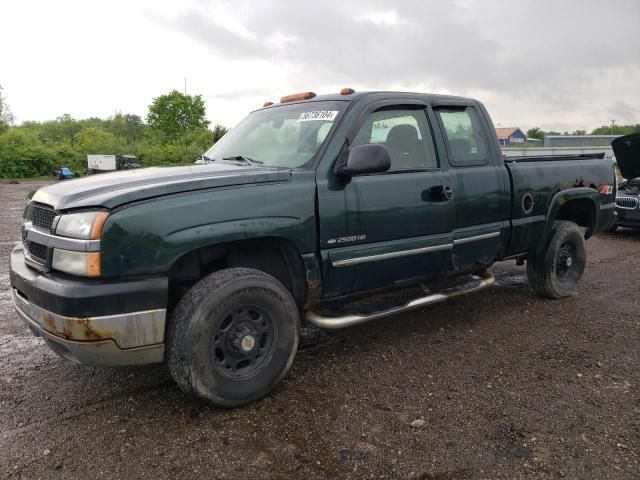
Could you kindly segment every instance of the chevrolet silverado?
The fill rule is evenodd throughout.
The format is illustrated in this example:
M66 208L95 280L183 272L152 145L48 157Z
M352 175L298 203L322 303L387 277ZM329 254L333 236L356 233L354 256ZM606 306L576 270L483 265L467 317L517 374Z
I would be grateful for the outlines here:
M266 395L287 374L297 350L301 320L321 328L341 328L403 312L491 286L495 280L488 269L494 262L511 259L526 264L530 287L540 295L554 299L573 295L586 266L585 240L613 225L616 190L613 164L601 155L503 158L489 114L481 103L469 98L402 92L357 92L345 88L340 93L318 96L311 92L286 96L251 113L208 151L204 165L146 168L98 175L41 188L31 196L24 212L22 240L11 254L11 292L15 309L26 324L62 357L89 365L114 366L166 362L179 388L223 407L236 407ZM401 301L361 309L358 302L395 288Z

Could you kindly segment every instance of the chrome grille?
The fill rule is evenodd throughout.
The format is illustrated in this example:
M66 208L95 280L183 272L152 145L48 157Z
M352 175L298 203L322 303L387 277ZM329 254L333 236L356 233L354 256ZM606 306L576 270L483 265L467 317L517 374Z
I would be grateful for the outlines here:
M39 229L51 232L51 228L54 220L57 214L50 206L44 204L34 203L30 203L27 208L25 219L28 221L32 222L33 226Z
M617 196L615 201L617 207L624 209L634 209L638 208L638 198L627 196Z

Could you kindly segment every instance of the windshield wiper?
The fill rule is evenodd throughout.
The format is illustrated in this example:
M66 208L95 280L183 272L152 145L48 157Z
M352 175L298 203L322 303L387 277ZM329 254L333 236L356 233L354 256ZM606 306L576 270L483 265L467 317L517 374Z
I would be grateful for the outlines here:
M221 159L227 161L231 160L238 161L242 161L249 165L258 164L262 165L265 162L258 160L252 159L252 158L241 155L235 155L237 156L224 157Z

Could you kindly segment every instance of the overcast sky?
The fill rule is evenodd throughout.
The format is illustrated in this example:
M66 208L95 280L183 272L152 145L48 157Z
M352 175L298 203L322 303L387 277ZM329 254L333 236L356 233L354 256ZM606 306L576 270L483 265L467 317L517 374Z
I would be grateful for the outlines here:
M15 1L4 2L0 8L0 85L17 121L52 119L66 112L76 118L107 117L118 111L145 116L152 98L174 89L183 90L186 76L188 93L204 95L210 122L231 126L262 103L296 91L334 92L347 85L357 90L388 89L474 96L486 104L496 124L559 130L590 129L608 123L640 123L640 0L550 0L486 1L409 0L221 1L110 0L106 1Z

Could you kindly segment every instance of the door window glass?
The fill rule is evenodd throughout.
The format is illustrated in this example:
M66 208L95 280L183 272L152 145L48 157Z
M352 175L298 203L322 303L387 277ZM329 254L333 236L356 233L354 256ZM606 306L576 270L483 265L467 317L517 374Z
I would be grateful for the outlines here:
M484 129L477 112L474 108L470 107L464 108L442 108L437 111L444 127L452 159L452 163L457 166L480 165L488 163L488 155L487 142Z
M437 168L438 164L429 128L424 111L420 109L384 109L371 113L355 136L352 146L367 144L380 144L385 146L389 152L391 159L391 170Z

